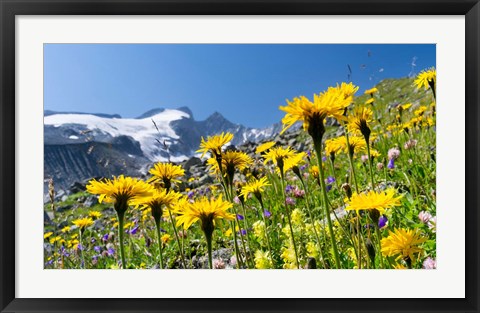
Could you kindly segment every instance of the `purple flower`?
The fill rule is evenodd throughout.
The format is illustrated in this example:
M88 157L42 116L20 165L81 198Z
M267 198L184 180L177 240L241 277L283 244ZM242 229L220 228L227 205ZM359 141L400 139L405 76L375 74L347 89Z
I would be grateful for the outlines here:
M108 256L113 256L115 254L115 250L112 248L108 248L107 252Z
M289 185L287 185L285 189L285 193L289 194L289 193L293 192L294 188L293 186Z
M331 176L328 176L326 180L327 185L328 184L331 184L335 182L335 178Z
M271 217L271 213L269 211L265 210L264 211L264 216L267 218Z
M189 191L187 195L189 199L192 199L194 197L195 193L194 191Z
M378 227L381 229L385 227L386 227L386 226L388 222L388 221L387 217L382 215L379 219L378 223Z
M307 167L307 165L302 165L300 168L301 171L304 171Z
M395 159L391 158L388 163L387 167L390 169L394 169L395 165L394 164L394 160Z
M310 158L311 156L311 152L309 149L307 152L308 157Z
M305 194L305 191L300 189L297 186L294 191L294 197L299 198L303 198Z
M400 151L397 147L389 149L388 153L388 157L389 159L393 159L396 160L400 155Z
M244 236L248 233L247 232L245 229L241 229L239 233Z
M292 198L291 197L287 197L285 201L287 205L295 205L295 200Z
M244 216L239 214L237 214L237 219L240 220L244 220Z
M50 260L49 261L45 263L45 265L49 265L53 264L54 260L52 259Z
M84 247L80 244L78 244L77 247L77 249L83 251L84 249Z
M96 239L95 238L91 238L91 242L92 244L96 242Z
M107 232L102 238L101 240L105 242L108 241L109 237L109 235Z
M233 200L235 202L233 203L240 204L241 202L238 196L235 196Z
M132 230L131 228L130 233L131 235L135 235L137 232L139 228L139 225L136 225Z
M326 185L326 189L328 193L332 188L332 185Z
M94 246L94 248L93 248L96 253L100 253L102 250L103 249L99 246Z
M322 159L323 162L326 162L327 160L326 156L323 156Z

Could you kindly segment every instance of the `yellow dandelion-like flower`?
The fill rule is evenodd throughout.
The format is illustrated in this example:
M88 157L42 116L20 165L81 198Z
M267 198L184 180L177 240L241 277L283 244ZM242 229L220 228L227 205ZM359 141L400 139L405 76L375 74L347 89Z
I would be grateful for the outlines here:
M406 103L408 104L399 105L398 108L405 111L409 109L411 106L412 108L412 103Z
M425 90L426 90L433 87L434 88L436 84L436 69L432 67L432 68L425 70L424 70L418 74L416 80L415 78L414 85L418 88L416 89L421 89L423 86Z
M54 232L48 232L44 234L44 239L46 239L50 237L53 233Z
M374 158L378 158L381 154L376 150L375 149L371 149L370 151L370 155L372 159Z
M163 182L163 188L169 189L171 186L172 181L173 183L181 182L177 178L181 177L185 175L185 171L181 166L168 163L156 163L148 172L153 175L148 181L154 183Z
M417 116L423 116L423 115L427 109L427 107L425 106L421 106L416 110L415 109L414 114Z
M173 191L168 191L165 189L155 189L150 195L142 198L138 198L131 203L137 206L147 207L151 209L152 215L157 223L159 222L164 213L163 209L167 207L170 211L182 195L178 193Z
M373 95L373 94L378 92L378 89L374 87L374 88L369 89L365 91L365 94L372 95Z
M171 241L172 237L168 234L164 234L161 238L161 241L165 244L166 244Z
M254 194L257 198L261 197L261 193L265 191L264 190L265 187L270 185L268 182L266 177L263 177L259 179L254 179L250 181L244 186L243 186L240 194L246 199L250 193Z
M261 153L266 151L275 146L276 142L272 141L268 141L262 144L257 147L255 152L258 154L262 154Z
M61 231L62 233L66 233L70 231L71 229L71 227L70 226L66 226L62 228Z
M89 217L85 217L87 218L78 219L73 221L72 223L76 226L82 230L87 227L92 225L93 223L93 219Z
M185 230L189 228L194 223L200 220L202 229L204 232L208 231L212 231L216 220L222 219L233 220L236 216L228 211L233 205L229 202L223 200L221 195L216 199L209 199L205 197L198 199L194 202L187 205L181 210L177 211L177 226L183 225Z
M120 175L112 180L108 179L101 181L91 180L86 187L87 191L91 193L100 195L99 202L114 203L115 208L116 210L120 209L125 210L131 202L140 197L150 196L153 191L153 187L150 185L140 180L133 178Z
M255 264L255 268L260 269L269 269L273 268L273 265L271 260L270 253L259 250L258 249L255 253L254 258Z
M264 163L267 164L268 162L272 162L272 163L280 168L284 173L285 160L288 158L294 157L296 155L296 151L293 149L289 147L285 148L281 147L276 147L269 150L264 155L265 160Z
M227 133L222 132L220 135L210 136L205 140L202 136L201 140L200 149L195 152L202 152L202 156L200 157L204 157L207 152L211 153L213 157L217 157L221 155L222 151L222 147L228 143L233 139L233 134L227 132Z
M102 216L101 212L97 211L90 211L88 214L89 217L96 219L100 218Z
M335 139L329 139L325 141L325 151L327 155L331 157L334 156L344 148L343 144L338 139L334 138Z
M382 239L381 242L382 247L381 251L384 256L397 256L396 260L398 261L401 258L405 259L408 257L410 261L414 260L414 254L419 253L423 251L419 246L427 240L427 238L421 236L420 232L416 229L417 230L399 229L395 229L395 232L389 231L388 237Z
M374 101L374 98L368 98L370 99L366 100L364 104L367 105L374 103L375 99Z
M298 152L300 153L296 153L291 156L286 158L284 161L284 168L283 166L284 173L288 171L289 170L302 165L305 164L305 159L307 156L308 155L304 152Z
M311 166L309 170L310 174L316 179L318 179L320 174L319 171L319 167L315 165L313 166Z
M370 191L368 193L364 193L358 194L355 192L350 199L345 199L346 205L345 210L353 210L357 211L364 210L370 210L377 209L382 215L386 209L395 207L400 205L400 199L404 196L396 196L396 190L393 188L389 188L382 192Z
M314 96L313 102L303 96L295 98L291 101L287 101L288 106L280 106L279 109L287 113L282 120L283 126L282 133L285 131L298 121L303 123L304 130L308 131L310 135L320 127L323 129L323 122L326 117L331 117L342 120L345 108L352 103L354 94L359 88L350 83L350 84L343 83L335 87L331 87L326 91ZM309 125L312 125L312 129L310 129Z
M372 110L366 107L359 107L355 109L355 110L353 115L349 117L348 121L348 125L347 127L350 132L359 132L367 138L369 137L371 131L368 125L372 122L373 118L373 114Z
M228 151L224 153L223 152L221 161L222 165L222 173L226 176L230 176L232 179L235 169L242 171L250 166L253 162L252 158L243 152L237 151ZM218 163L215 158L210 158L207 162L210 167L212 173L216 174L220 174Z

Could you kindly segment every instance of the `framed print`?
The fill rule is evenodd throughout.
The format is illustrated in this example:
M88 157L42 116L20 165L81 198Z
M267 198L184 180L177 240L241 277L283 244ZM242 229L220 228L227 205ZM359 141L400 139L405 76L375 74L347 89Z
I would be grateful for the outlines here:
M55 3L40 1L2 1L1 139L1 308L3 312L32 311L326 311L431 311L478 312L477 161L479 1L437 1L382 3L360 2L207 2L60 1Z

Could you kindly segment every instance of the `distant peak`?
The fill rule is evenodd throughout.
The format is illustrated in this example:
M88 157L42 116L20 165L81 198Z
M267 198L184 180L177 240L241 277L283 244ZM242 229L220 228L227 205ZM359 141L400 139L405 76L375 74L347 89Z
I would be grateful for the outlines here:
M74 112L63 112L47 110L44 110L44 115L45 117L58 114L67 114L86 115L91 115L100 117L105 118L120 118L122 117L118 114L112 114L98 113L94 113Z
M137 119L142 119L150 117L163 112L165 111L165 108L155 108L148 111L137 117Z
M178 108L175 110L181 111L188 114L190 117L191 118L193 119L193 114L191 110L187 106L183 106Z

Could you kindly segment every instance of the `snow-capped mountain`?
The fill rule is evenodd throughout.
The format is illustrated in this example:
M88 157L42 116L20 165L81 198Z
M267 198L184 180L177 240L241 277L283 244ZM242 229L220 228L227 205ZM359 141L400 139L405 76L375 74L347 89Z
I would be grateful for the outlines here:
M232 144L237 145L248 142L256 142L273 137L281 130L281 125L277 124L261 129L249 128L242 125L233 123L224 118L220 113L216 112L203 121L196 121L189 108L183 107L176 109L166 109L160 108L151 110L135 118L122 118L118 115L94 114L71 112L59 112L45 111L44 121L45 173L46 178L52 177L62 184L67 184L96 176L109 176L123 173L129 175L138 175L145 172L145 168L154 162L165 161L179 162L193 156L198 148L202 137L213 135L223 132L230 132L234 134Z

